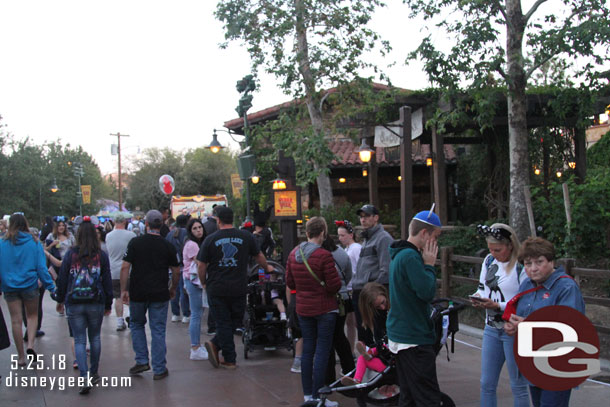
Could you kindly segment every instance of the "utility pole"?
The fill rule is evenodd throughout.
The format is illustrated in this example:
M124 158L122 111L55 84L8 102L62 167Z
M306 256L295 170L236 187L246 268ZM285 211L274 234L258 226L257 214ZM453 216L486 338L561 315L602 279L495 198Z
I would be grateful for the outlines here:
M236 111L240 117L243 117L244 123L245 148L243 148L244 152L240 155L240 159L252 158L253 157L247 148L250 146L249 141L249 133L247 116L247 112L252 106L253 95L251 94L256 88L256 83L252 75L247 75L236 83L236 90L242 95L237 106ZM246 211L246 217L251 219L251 209L250 182L252 174L252 168L250 168L250 172L245 180L246 194L246 202L247 206Z
M116 134L109 134L113 137L117 137L118 141L117 147L118 161L118 195L119 211L122 211L122 184L121 161L121 137L129 137L129 135L120 134L118 131Z

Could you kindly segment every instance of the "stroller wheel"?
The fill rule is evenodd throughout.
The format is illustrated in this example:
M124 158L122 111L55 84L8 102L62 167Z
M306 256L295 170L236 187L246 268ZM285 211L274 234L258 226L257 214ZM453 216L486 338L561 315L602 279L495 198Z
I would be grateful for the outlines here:
M455 404L451 398L446 394L442 392L441 393L441 407L455 407Z

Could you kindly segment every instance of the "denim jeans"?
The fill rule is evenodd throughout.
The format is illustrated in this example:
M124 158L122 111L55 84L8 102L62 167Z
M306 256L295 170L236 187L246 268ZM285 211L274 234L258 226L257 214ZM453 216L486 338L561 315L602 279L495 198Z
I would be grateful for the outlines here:
M203 312L202 303L202 294L203 290L201 287L197 286L187 279L185 282L185 287L188 294L191 315L189 325L189 331L191 346L194 347L200 345L200 340L201 320Z
M132 344L135 354L135 359L137 364L149 364L149 356L145 327L147 320L145 315L148 310L149 325L151 333L151 355L153 371L156 374L164 373L166 369L166 331L167 317L169 301L159 302L138 302L130 301L130 327L132 339Z
M216 335L211 341L218 349L222 350L222 355L226 363L236 363L236 355L233 335L235 328L242 327L246 304L246 296L218 296L208 294L208 300L210 307L210 311L216 324Z
M178 285L176 289L175 297L170 301L171 305L171 311L173 315L179 316L181 309L183 317L190 317L191 312L190 310L188 294L187 295L184 289L184 283L182 271L180 271L180 277Z
M85 304L71 304L66 309L66 314L74 336L75 348L75 354L81 378L86 377L88 372L86 344L88 335L90 346L91 375L97 374L101 352L101 339L100 335L104 312L104 304L98 303L89 303Z
M486 407L496 407L497 401L496 390L503 365L506 360L513 397L515 407L529 407L528 384L524 376L521 375L516 364L513 352L513 347L514 337L507 335L504 330L485 325L482 346L481 377L480 382L481 384L480 405Z
M534 407L568 407L571 393L571 389L563 391L552 391L544 390L534 386L530 386L530 390L532 401Z
M323 386L326 374L326 370L333 341L333 336L336 320L338 314L332 312L313 317L298 316L299 322L303 337L303 351L301 359L301 378L304 396L319 397L318 390Z

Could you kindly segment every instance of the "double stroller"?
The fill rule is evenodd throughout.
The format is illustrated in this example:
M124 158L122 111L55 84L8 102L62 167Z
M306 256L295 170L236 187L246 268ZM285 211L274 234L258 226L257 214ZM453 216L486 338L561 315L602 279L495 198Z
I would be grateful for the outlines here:
M286 307L286 295L285 270L282 265L274 261L268 260L268 264L274 266L274 272L266 272L257 263L249 269L249 281L247 291L247 299L245 329L242 338L244 346L244 358L248 359L249 352L260 349L269 351L284 348L295 354L294 344L289 332L287 321L281 319L277 307L272 300L279 297Z
M319 390L320 396L320 401L304 403L303 406L315 406L320 407L324 406L326 398L334 392L338 392L346 397L355 398L359 407L364 407L368 404L379 406L392 406L397 405L400 397L396 369L396 356L389 351L382 343L377 343L377 350L379 356L387 367L381 372L367 371L361 383L348 386L342 385L340 379ZM460 303L452 304L448 299L440 298L432 301L432 313L431 317L436 333L436 341L435 348L437 355L444 345L449 352L449 337L451 337L451 352L454 353L454 335L459 329L458 312L466 306ZM447 395L441 392L441 407L453 407L456 403ZM443 316L448 316L443 327ZM353 376L355 369L347 375Z

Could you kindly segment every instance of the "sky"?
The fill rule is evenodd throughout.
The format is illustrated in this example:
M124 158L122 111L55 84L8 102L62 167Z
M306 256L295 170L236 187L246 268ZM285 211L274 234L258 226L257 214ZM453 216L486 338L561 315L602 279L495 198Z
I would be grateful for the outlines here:
M117 157L111 155L111 146L118 138L109 136L118 132L130 136L122 139L123 165L128 165L130 157L149 147L169 147L181 150L209 145L214 128L222 128L223 122L236 118L235 108L240 97L234 86L237 81L250 72L250 59L245 49L233 42L225 51L218 46L224 40L222 26L213 16L216 2L199 0L151 1L130 0L97 2L77 0L0 0L0 113L6 131L21 139L29 138L36 144L58 140L73 146L80 145L92 155L104 173L117 172ZM383 60L378 57L375 62L383 67L394 60L398 62L388 73L396 86L414 89L425 88L428 83L420 65L404 66L405 57L419 42L421 26L407 20L408 9L399 1L393 0L391 6L376 13L372 23L373 28L392 43L394 50L390 57ZM291 100L290 96L283 94L273 77L261 75L250 113ZM218 132L220 143L229 144L229 135Z

